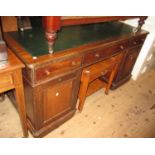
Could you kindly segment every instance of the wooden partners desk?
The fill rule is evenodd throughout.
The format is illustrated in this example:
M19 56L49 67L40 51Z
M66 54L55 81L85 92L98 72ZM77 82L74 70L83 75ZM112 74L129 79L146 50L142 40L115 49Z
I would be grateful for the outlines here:
M28 133L26 121L26 113L25 106L24 93L23 86L22 73L21 71L24 66L21 62L11 51L12 50L8 50L8 64L6 64L6 66L2 68L0 68L0 93L2 93L12 89L15 89L16 97L16 101L18 108L18 110L20 118L23 131L24 138L28 136Z
M48 45L46 41L44 31L40 25L32 25L33 29L22 32L15 31L13 32L4 33L4 39L9 47L20 59L25 65L23 72L23 76L25 95L27 122L28 128L34 137L41 137L48 133L69 119L75 114L79 89L80 85L81 74L84 68L97 63L108 59L122 53L122 57L112 86L117 86L125 82L130 78L132 69L148 32L142 30L135 33L133 33L133 27L119 22L109 22L107 23L103 23L93 24L62 27L60 31L57 34L57 38L54 47L54 53L49 55L48 49ZM98 80L95 84L95 91L103 87L102 81Z

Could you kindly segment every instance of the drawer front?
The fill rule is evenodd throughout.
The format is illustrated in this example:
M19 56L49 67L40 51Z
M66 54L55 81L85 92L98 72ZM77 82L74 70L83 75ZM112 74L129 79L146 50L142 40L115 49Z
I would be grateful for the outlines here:
M1 78L0 83L0 93L7 90L12 89L14 87L13 83L13 79L12 74L3 74L5 75L0 75L0 80Z
M82 58L83 57L75 57L77 58L73 58L62 61L57 62L49 64L46 65L37 69L36 68L35 77L36 82L39 81L52 77L56 76L62 73L64 73L71 70L75 69L81 66Z
M91 65L85 68L84 71L85 73L86 71L88 73L89 71L90 81L95 79L101 76L103 76L108 73L112 71L115 66L115 65L119 64L119 63L122 58L122 54L118 54L118 55L113 57L97 63L93 65Z
M124 42L114 45L107 47L98 48L94 50L93 50L85 55L84 61L84 65L86 66L94 63L101 60L105 59L114 55L118 53L123 50L127 49L129 44L128 44L127 40L126 42Z
M104 69L96 70L95 71L90 73L90 81L92 81L100 77L105 75L110 72L111 72L112 68L113 70L114 64L112 64L110 65L103 70Z
M138 45L142 45L144 42L146 38L146 36L142 36L138 37L131 39L130 44L129 42L130 47L137 46Z

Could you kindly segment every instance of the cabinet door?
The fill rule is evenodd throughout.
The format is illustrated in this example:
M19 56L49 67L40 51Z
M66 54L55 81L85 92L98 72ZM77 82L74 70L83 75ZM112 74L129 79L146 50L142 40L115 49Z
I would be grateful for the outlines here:
M80 72L78 71L66 75L64 76L59 77L56 79L44 85L43 92L42 97L43 95L43 123L47 123L61 117L66 114L72 110L75 110L78 93L79 86L80 80Z
M141 46L137 46L139 47L135 47L127 51L127 52L123 66L120 76L120 79L126 78L126 77L130 76L131 72L133 68L139 53L141 49Z

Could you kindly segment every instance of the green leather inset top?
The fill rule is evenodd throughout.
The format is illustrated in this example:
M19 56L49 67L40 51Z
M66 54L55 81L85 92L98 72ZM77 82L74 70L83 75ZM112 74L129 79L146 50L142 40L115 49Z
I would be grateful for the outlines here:
M66 27L62 27L60 31L57 32L57 37L56 41L54 45L54 52L60 52L60 51L68 49L82 45L94 42L121 36L127 34L132 33L132 27L129 26L125 24L118 22L108 22L104 23L101 23L84 25L70 26ZM40 55L48 54L48 48L47 41L46 41L43 28L41 26L37 27L38 26L32 26L34 27L30 30L26 30L23 32L9 32L9 33L15 40L21 44L23 48L24 48L33 56L42 56Z

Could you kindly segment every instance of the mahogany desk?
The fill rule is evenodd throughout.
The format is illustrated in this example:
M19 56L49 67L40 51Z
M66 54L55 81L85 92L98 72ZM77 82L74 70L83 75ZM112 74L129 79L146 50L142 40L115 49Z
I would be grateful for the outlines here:
M53 54L49 54L47 42L45 38L44 29L40 26L32 26L32 30L26 30L23 32L14 31L14 32L5 33L4 36L6 42L9 47L20 59L25 65L23 72L24 85L26 104L27 121L29 130L30 130L34 137L39 137L43 136L69 119L75 114L82 70L88 66L104 60L108 59L121 53L123 54L117 74L114 81L113 86L117 86L123 83L129 79L131 75L131 71L145 39L148 33L148 32L141 30L133 34L133 27L119 22L107 22L105 23L100 23L81 25L62 27L61 30L57 32L57 38L55 41ZM102 88L101 80L96 82L96 90Z
M18 109L19 115L21 122L24 138L28 136L28 133L26 119L25 101L24 96L23 82L22 77L22 68L24 68L24 66L22 62L15 56L11 50L8 50L8 64L2 68L0 68L0 93L6 92L6 91L10 90L15 89L16 99L16 101Z

